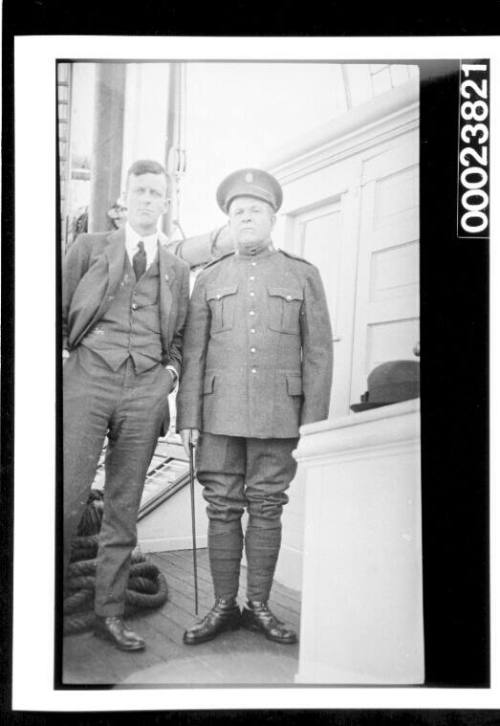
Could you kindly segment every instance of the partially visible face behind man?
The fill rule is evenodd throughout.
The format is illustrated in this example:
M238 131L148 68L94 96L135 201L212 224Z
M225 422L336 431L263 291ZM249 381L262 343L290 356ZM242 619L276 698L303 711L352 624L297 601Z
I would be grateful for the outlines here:
M243 254L252 255L256 254L268 247L271 240L271 233L275 223L275 215L270 204L254 197L237 197L231 202L228 212L230 230L238 250Z
M167 194L167 181L164 174L147 172L139 175L131 174L128 179L126 197L128 222L137 233L147 235L156 232L158 219L166 210L168 205Z

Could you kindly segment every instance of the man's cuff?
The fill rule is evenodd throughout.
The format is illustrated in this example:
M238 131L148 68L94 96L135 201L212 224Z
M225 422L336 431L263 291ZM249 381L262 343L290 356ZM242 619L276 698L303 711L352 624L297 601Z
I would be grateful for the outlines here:
M170 371L173 376L174 388L176 387L179 379L179 376L177 371L174 366L170 365L166 365L168 366L165 366L166 370Z

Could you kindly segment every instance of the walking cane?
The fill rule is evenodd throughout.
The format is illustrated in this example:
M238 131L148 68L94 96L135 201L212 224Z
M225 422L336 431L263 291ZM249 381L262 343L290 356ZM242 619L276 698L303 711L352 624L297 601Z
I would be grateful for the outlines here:
M194 591L195 589L195 614L198 615L198 593L197 570L197 558L196 539L195 516L195 502L194 479L194 444L192 438L192 429L189 432L189 476L190 484L191 506L192 531L193 551Z

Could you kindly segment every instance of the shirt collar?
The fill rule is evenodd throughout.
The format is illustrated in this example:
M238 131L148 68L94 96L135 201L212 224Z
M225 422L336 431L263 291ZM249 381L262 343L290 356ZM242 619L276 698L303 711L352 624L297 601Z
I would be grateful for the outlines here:
M158 236L158 232L156 231L152 234L144 236L139 235L131 226L127 221L125 228L125 244L128 255L131 261L134 255L137 251L137 245L139 241L143 240L147 258L147 265L151 264L155 256L157 250Z

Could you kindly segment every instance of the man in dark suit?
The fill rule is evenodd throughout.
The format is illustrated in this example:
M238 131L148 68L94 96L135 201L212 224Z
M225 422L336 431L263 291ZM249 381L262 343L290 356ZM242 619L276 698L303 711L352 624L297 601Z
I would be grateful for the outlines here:
M157 230L158 220L168 207L168 177L163 167L155 161L136 161L128 172L126 194L127 222L124 228L107 233L81 235L69 249L63 271L63 367L64 505L64 568L66 574L71 552L71 541L83 513L106 434L108 441L105 464L104 509L97 556L95 600L95 633L110 640L121 650L142 650L144 640L128 629L122 620L131 554L137 540L136 521L146 475L159 435L167 431L169 423L168 396L175 386L180 371L182 341L189 296L189 268L165 248L166 238Z
M276 178L258 169L245 169L232 174L221 183L216 196L220 207L229 216L229 225L237 250L211 263L198 275L191 299L185 336L183 368L177 402L177 426L186 445L197 441L197 475L207 501L209 557L216 601L209 614L184 634L184 643L192 645L210 640L222 631L242 626L262 632L269 639L283 644L296 642L296 634L276 618L267 605L281 541L281 512L288 498L285 493L297 469L292 453L299 440L299 425L328 418L332 370L332 335L325 295L318 270L306 260L274 248L270 236L283 195ZM247 602L241 615L236 601L243 544L246 550L248 567ZM244 509L248 509L248 525L243 536L241 519Z

